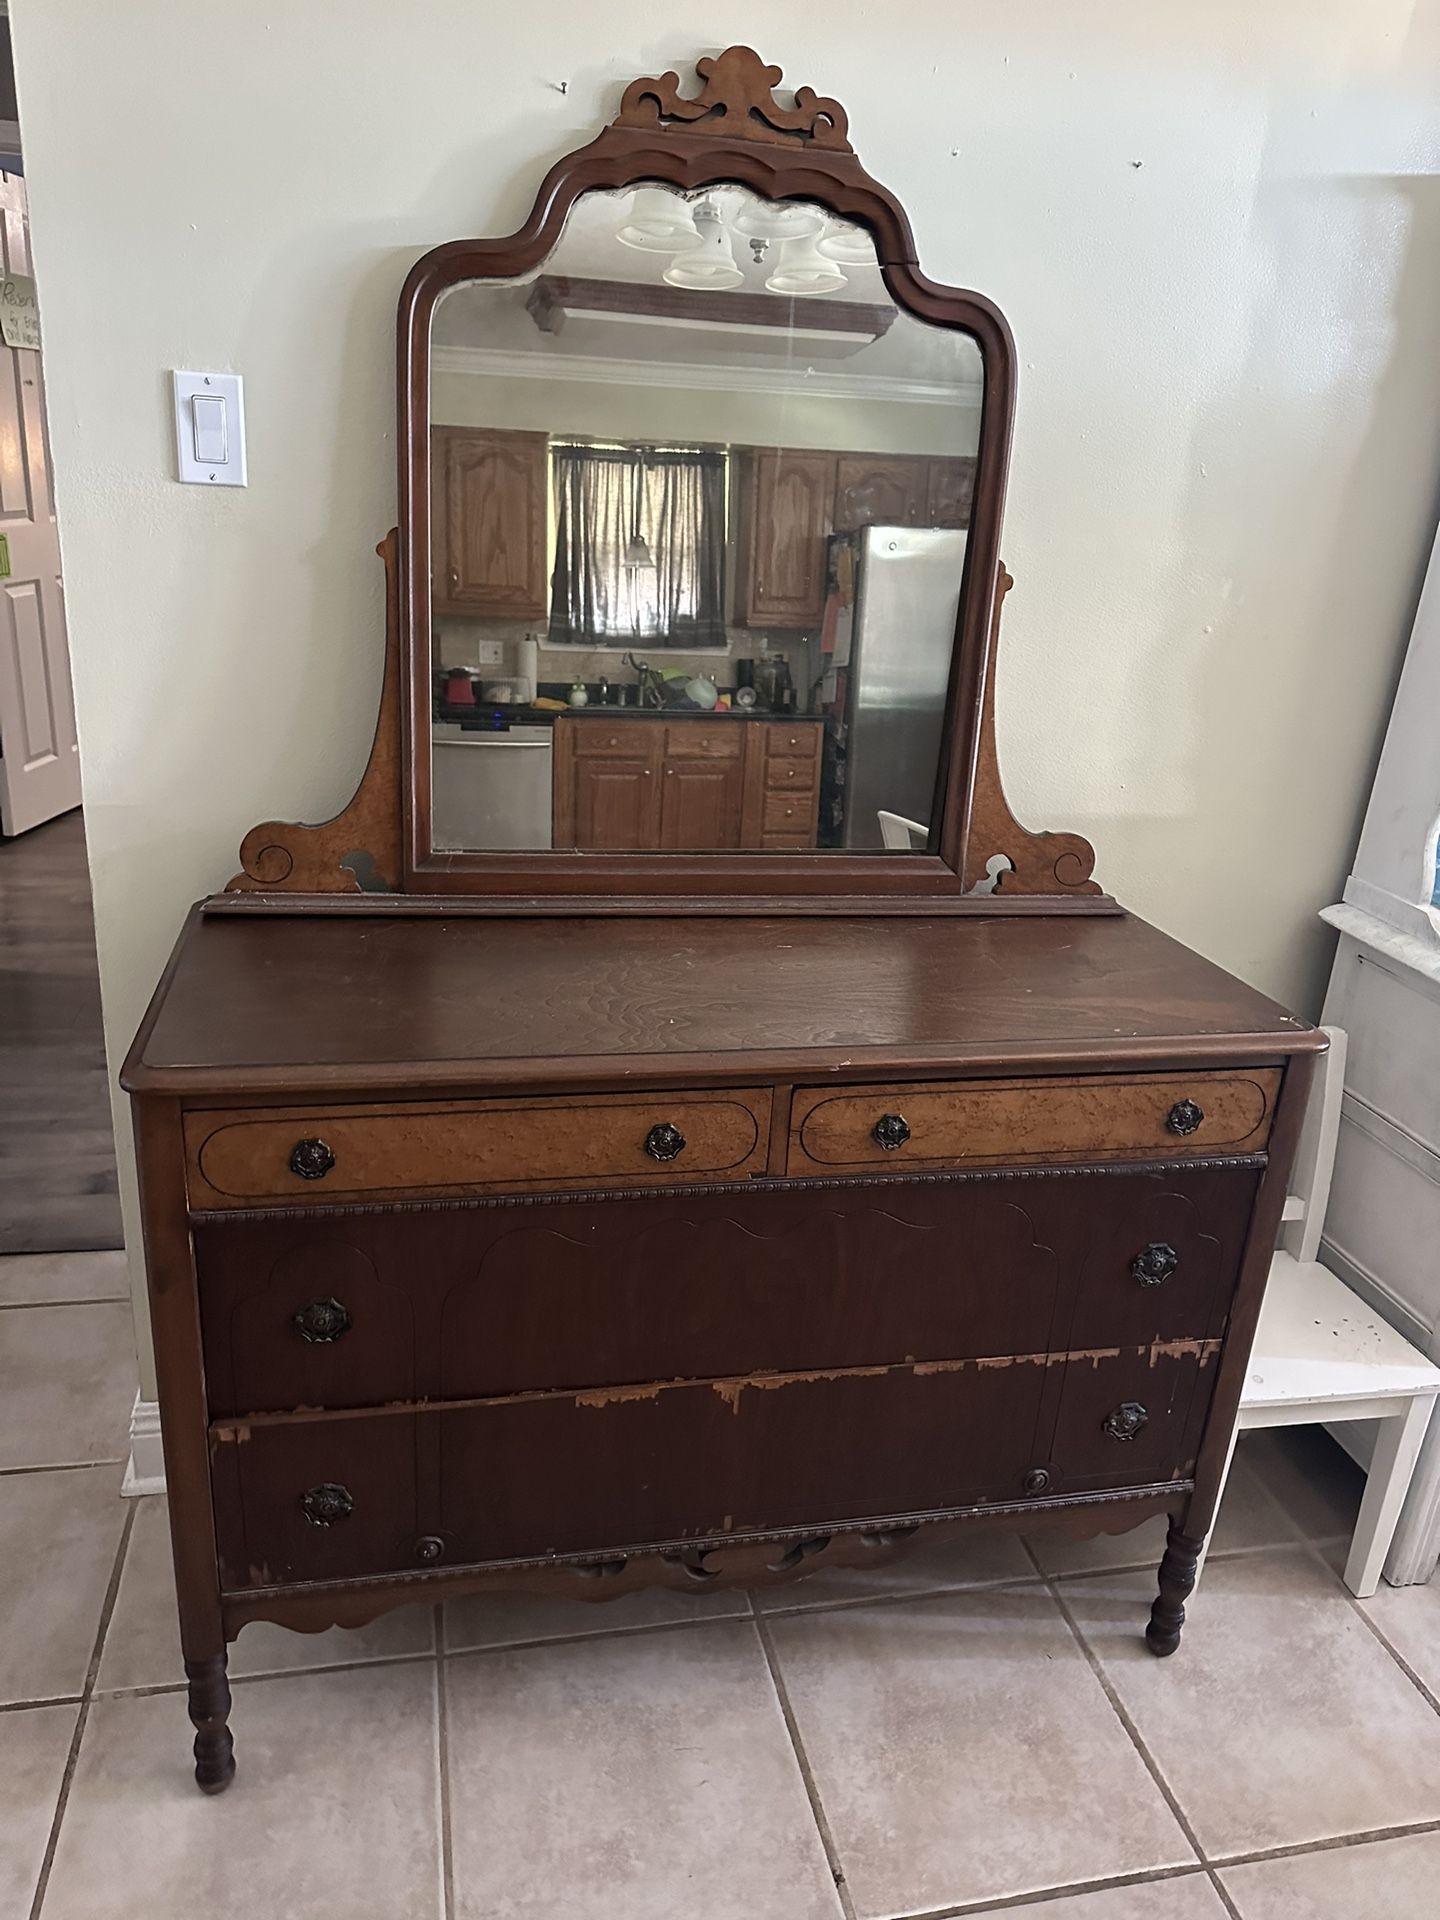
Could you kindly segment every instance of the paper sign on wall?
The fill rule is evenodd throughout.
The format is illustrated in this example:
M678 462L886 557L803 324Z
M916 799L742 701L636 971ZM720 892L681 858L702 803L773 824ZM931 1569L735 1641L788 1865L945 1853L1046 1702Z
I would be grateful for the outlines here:
M0 534L0 579L11 577L11 563L8 539L8 535Z
M37 351L40 346L40 333L34 281L30 276L8 275L0 279L0 331L7 347Z

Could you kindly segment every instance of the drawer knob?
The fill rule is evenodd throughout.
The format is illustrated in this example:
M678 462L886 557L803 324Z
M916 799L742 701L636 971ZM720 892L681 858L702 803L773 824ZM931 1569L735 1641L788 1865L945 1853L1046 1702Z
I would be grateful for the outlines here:
M645 1152L657 1162L668 1162L674 1160L684 1149L687 1143L681 1131L671 1123L659 1123L650 1129L645 1141Z
M353 1497L346 1487L337 1483L323 1483L309 1489L302 1495L300 1504L308 1523L318 1527L330 1527L349 1517L354 1507Z
M1026 1474L1023 1481L1023 1491L1028 1495L1036 1496L1048 1492L1051 1482L1051 1476L1048 1470L1043 1468L1034 1468Z
M322 1179L335 1166L335 1155L325 1142L317 1138L308 1138L297 1142L290 1154L288 1163L291 1171L300 1178L307 1180Z
M1141 1403L1130 1401L1121 1404L1105 1417L1103 1428L1108 1437L1118 1441L1129 1441L1134 1439L1148 1422L1149 1416L1147 1410Z
M1194 1100L1184 1099L1173 1105L1168 1113L1166 1124L1169 1131L1178 1136L1186 1136L1195 1132L1201 1125L1205 1117L1202 1109Z
M436 1536L422 1536L417 1540L414 1550L416 1559L423 1564L436 1564L443 1558L445 1549L443 1540Z
M911 1137L911 1131L905 1119L898 1114L886 1113L878 1120L872 1130L872 1138L885 1151L895 1151L902 1147Z
M351 1316L343 1304L333 1297L313 1299L292 1315L292 1322L302 1339L313 1344L328 1344L338 1341L352 1326Z
M1179 1263L1179 1256L1169 1243L1155 1242L1147 1245L1133 1259L1131 1265L1132 1276L1144 1287L1151 1288L1160 1285L1174 1273Z

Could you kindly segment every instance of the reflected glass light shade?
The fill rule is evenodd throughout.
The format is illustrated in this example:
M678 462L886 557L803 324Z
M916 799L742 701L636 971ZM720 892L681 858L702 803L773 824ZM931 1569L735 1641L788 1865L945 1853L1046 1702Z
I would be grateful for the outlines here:
M817 242L818 251L827 259L849 265L877 265L876 244L867 230L849 223L835 223Z
M619 229L616 237L625 245L640 251L674 253L677 249L695 243L695 229L688 206L675 196L657 187L638 189L626 224Z
M695 244L677 253L663 277L667 284L682 288L720 290L733 288L742 284L744 277L734 258L733 243L725 231L718 213L713 206L702 202L694 211L694 226L699 238Z
M623 564L627 571L654 570L656 564L647 543L637 530L627 544L624 555Z
M778 264L765 283L768 290L774 293L798 296L814 295L836 291L846 285L846 277L839 267L820 253L815 238L785 239L780 247Z
M824 216L818 209L808 206L747 200L732 221L733 229L746 238L773 241L806 238L819 233L824 225Z

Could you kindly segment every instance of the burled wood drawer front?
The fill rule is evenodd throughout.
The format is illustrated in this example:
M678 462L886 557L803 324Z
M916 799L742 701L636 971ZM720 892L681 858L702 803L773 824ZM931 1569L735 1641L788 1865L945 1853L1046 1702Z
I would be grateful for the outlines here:
M604 1097L581 1101L525 1099L336 1108L189 1113L185 1121L191 1205L198 1208L245 1206L291 1200L307 1204L381 1193L514 1190L746 1177L765 1168L771 1095L766 1088L702 1093Z
M793 1174L978 1164L1249 1152L1265 1147L1281 1075L1279 1068L1252 1071L950 1083L914 1083L847 1090L797 1090L792 1109L788 1171Z

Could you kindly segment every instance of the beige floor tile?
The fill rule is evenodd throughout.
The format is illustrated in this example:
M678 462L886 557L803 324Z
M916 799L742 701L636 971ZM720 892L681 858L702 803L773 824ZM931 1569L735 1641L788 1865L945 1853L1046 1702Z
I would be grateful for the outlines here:
M107 1251L32 1254L0 1256L0 1306L82 1300L127 1300L130 1294L124 1250Z
M1432 1920L1437 1910L1437 1884L1440 1880L1440 1832L1332 1849L1222 1870L1220 1877L1244 1920Z
M498 1592L469 1595L447 1602L445 1614L446 1647L451 1652L707 1619L750 1616L747 1593L737 1590L715 1593L651 1589L607 1601L589 1602L558 1596Z
M1385 1639L1431 1691L1440 1698L1440 1572L1436 1573L1428 1584L1396 1589L1382 1584L1372 1599L1359 1603Z
M1227 1920L1225 1907L1206 1874L1196 1873L1063 1897L1017 1908L991 1909L971 1914L971 1920L997 1920L1002 1912L1013 1920L1162 1920Z
M1059 1885L1194 1861L1193 1853L1050 1597L1040 1588L1017 1587L774 1618L769 1627L798 1727L857 1910L874 1916L1010 1897Z
M112 1467L0 1475L0 1701L36 1700L80 1694L99 1629L103 1605L126 1515L120 1495L121 1468Z
M1348 1538L1353 1532L1365 1483L1363 1471L1321 1425L1265 1429L1245 1437L1247 1457L1259 1479L1305 1537L1313 1541Z
M683 1632L594 1637L564 1644L463 1657L447 1662L449 1755L456 1920L672 1920L683 1912L704 1920L838 1920L839 1904L755 1630L749 1623L719 1622Z
M1036 1579L1035 1568L1017 1534L976 1532L928 1542L918 1538L908 1551L901 1549L893 1563L861 1569L826 1569L789 1583L756 1589L757 1604L768 1615L814 1606L947 1589L957 1589Z
M435 1668L422 1663L260 1681L236 1689L233 1716L239 1774L227 1793L212 1800L194 1787L189 1760L190 1731L182 1695L170 1694L97 1700L90 1712L44 1905L45 1920L255 1920L255 1916L303 1916L305 1920L437 1920L440 1908Z
M1251 1462L1252 1441L1248 1436L1240 1441L1217 1518L1211 1550L1214 1555L1293 1543L1297 1532L1280 1505L1272 1498ZM1037 1532L1029 1541L1043 1570L1056 1576L1138 1567L1157 1570L1165 1547L1167 1521L1163 1514L1124 1534L1101 1534L1081 1540L1058 1532Z
M1164 1661L1150 1656L1140 1637L1149 1586L1136 1575L1112 1575L1066 1584L1065 1598L1210 1858L1440 1817L1440 1720L1354 1611L1338 1583L1303 1550L1217 1560L1208 1565L1178 1652Z
M166 1506L163 1497L153 1496L140 1500L96 1684L102 1690L171 1684L183 1680ZM434 1644L432 1608L411 1606L392 1611L364 1627L303 1634L262 1621L247 1625L230 1648L229 1669L232 1676L295 1671L430 1652Z
M79 1707L72 1705L29 1709L0 1716L0 1915L21 1917L28 1914L45 1853Z
M0 1310L0 1468L124 1459L128 1453L129 1417L136 1393L137 1373L130 1309L126 1302L89 1306L44 1306Z

